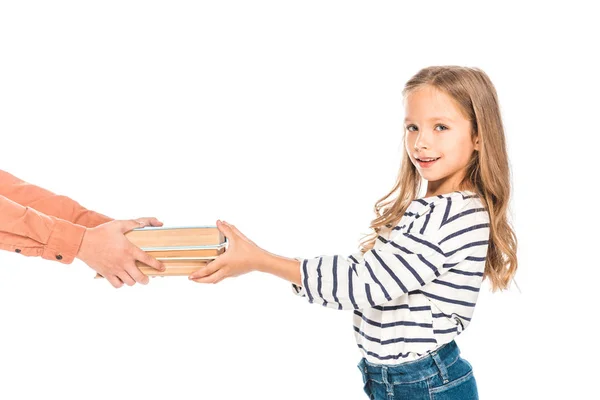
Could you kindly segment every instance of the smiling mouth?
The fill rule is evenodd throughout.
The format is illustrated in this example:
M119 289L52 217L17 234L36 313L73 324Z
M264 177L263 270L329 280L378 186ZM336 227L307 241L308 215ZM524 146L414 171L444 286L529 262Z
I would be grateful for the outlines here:
M428 169L434 165L441 157L436 157L438 158L425 158L421 159L419 158L415 158L419 167L422 169Z
M441 157L436 157L438 158L423 158L425 159L416 158L417 161L422 162L430 162L438 160Z

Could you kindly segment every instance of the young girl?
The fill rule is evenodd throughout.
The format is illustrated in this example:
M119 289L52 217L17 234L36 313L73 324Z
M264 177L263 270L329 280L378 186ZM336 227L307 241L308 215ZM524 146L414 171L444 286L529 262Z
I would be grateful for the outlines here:
M397 181L392 190L375 204L376 218L370 223L373 233L362 240L360 252L346 257L339 255L304 259L284 258L261 249L232 225L217 220L218 229L230 240L227 251L205 267L191 274L189 278L201 283L213 283L256 270L273 274L291 282L295 292L312 303L340 310L353 310L353 326L358 347L363 357L358 365L363 377L365 391L371 399L477 399L478 395L471 365L461 357L454 339L470 324L482 280L488 277L493 290L507 288L517 269L516 248L518 242L506 218L510 194L509 169L503 127L495 88L486 74L479 69L450 66L424 68L408 81L403 91L405 108L404 155ZM422 178L427 181L426 194L418 199Z

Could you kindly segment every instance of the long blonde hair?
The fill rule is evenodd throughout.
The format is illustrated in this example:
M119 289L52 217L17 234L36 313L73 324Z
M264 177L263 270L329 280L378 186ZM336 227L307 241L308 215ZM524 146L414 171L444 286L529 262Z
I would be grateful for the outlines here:
M489 278L493 291L506 289L515 275L517 267L517 238L508 221L508 208L511 191L509 166L504 133L496 90L488 76L481 69L456 66L434 66L422 69L407 82L402 93L404 98L413 91L426 85L431 86L446 93L456 101L464 115L471 123L473 136L478 135L480 146L479 151L474 151L467 167L467 172L458 190L469 190L478 194L490 217L490 236L483 279ZM372 249L379 231L383 226L397 224L412 201L416 199L421 189L421 178L403 146L404 150L401 165L396 182L390 192L376 202L374 209L376 216L371 222L370 228L374 231L361 240L361 249L363 253Z

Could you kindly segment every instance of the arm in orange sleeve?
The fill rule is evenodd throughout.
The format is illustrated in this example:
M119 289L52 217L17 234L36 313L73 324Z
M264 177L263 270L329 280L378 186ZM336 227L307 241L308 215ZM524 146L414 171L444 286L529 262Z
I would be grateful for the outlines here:
M28 256L40 256L45 259L57 260L65 264L70 264L78 253L86 228L68 221L41 213L34 209L19 204L3 196L0 196L0 249L12 251Z
M0 169L0 249L12 251L28 256L40 256L46 259L57 260L66 264L71 263L77 254L85 232L85 227L93 227L112 220L111 218L87 209L68 197L57 195L49 191L26 182Z
M3 196L23 206L30 207L40 212L49 216L53 216L73 223L87 227L93 227L113 220L111 218L91 210L86 209L77 202L68 197L55 194L47 190L24 181L4 171L0 170L0 196Z

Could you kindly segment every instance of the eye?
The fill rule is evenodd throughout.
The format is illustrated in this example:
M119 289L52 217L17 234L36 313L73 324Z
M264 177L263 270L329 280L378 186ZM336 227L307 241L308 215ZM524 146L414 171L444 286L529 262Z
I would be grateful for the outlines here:
M444 125L439 124L435 127L437 128L440 127L438 128L443 128L442 131L445 130L449 130L447 129L449 128Z
M408 125L406 128L407 131L412 132L414 132L410 129L413 127L416 128L416 126L414 125Z

